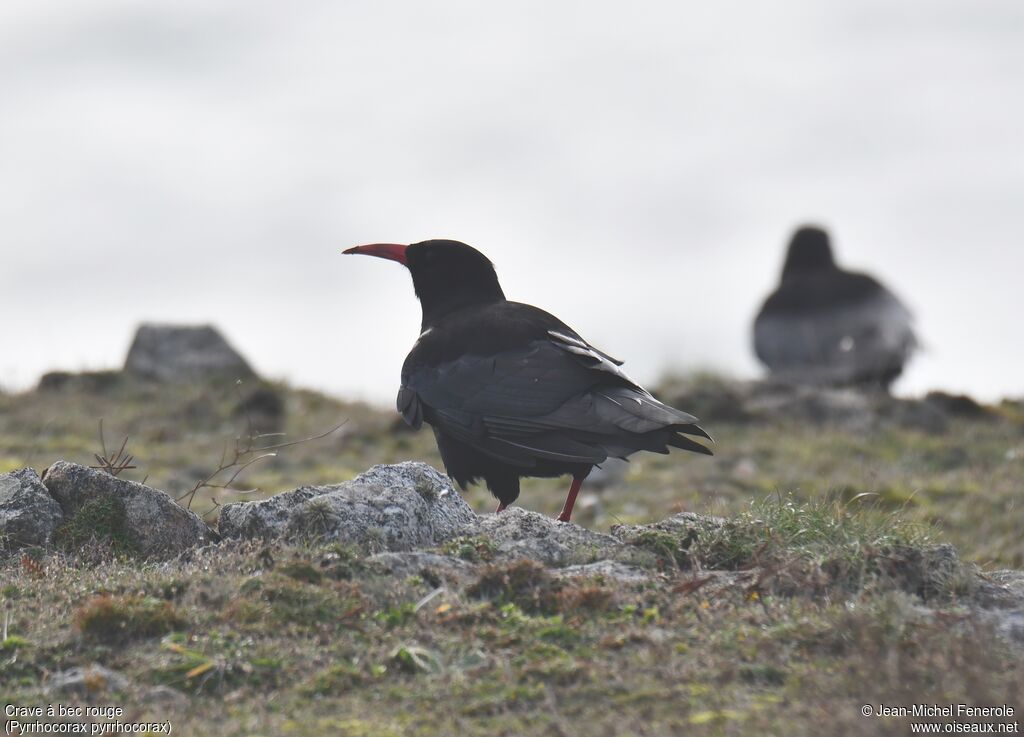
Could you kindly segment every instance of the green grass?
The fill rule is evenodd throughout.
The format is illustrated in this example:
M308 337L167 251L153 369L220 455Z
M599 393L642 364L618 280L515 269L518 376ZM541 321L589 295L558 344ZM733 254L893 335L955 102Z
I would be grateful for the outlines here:
M1020 658L965 606L977 582L975 567L1024 567L1019 498L1024 469L1024 414L1008 406L990 420L954 420L943 434L891 428L864 435L785 422L759 426L740 419L708 426L717 439L716 457L638 455L622 484L600 493L587 524L596 529L659 520L680 510L723 517L629 532L625 560L648 570L651 579L631 585L607 578L565 579L530 561L502 561L492 541L477 536L451 540L438 551L474 566L465 585L442 584L435 574L393 577L366 563L367 552L351 546L227 544L169 564L139 561L121 539L117 508L85 508L62 529L60 552L0 563L0 616L7 615L7 637L0 642L0 693L16 704L50 703L46 682L55 671L97 663L125 674L131 684L124 694L91 697L90 703L125 703L136 719L172 720L177 735L560 735L907 734L906 720L867 720L858 713L862 703L961 702L1023 706L1024 670ZM139 468L123 475L180 494L218 465L223 444L242 432L230 394L190 387L171 397L151 386L134 384L112 389L0 396L0 465L44 467L60 457L91 464L100 416L109 439L126 434ZM287 438L309 437L349 419L335 436L289 448L244 473L240 487L260 487L255 495L203 488L194 505L198 510L308 484L341 482L375 463L419 459L439 465L432 437L394 429L392 413L279 386L287 402ZM562 480L526 481L520 504L550 514L558 512L565 489ZM475 489L466 497L481 512L494 507L485 490ZM176 690L184 705L149 696L157 685ZM945 542L954 542L962 558L950 557Z
M73 624L86 640L114 644L140 638L156 637L186 626L186 622L170 602L151 597L102 594L89 599L76 611Z
M843 734L877 734L877 726L856 717L859 703L946 697L974 703L1011 703L1024 689L1024 665L983 626L971 623L952 589L923 595L902 577L881 574L845 579L822 595L812 587L819 568L800 565L887 548L924 551L931 538L897 517L848 504L811 506L775 499L756 505L745 516L691 536L683 566L656 572L653 581L629 586L603 579L561 579L532 561L477 562L473 579L419 605L434 588L421 577L393 578L363 564L361 553L345 549L354 580L330 574L339 554L331 550L274 546L271 564L262 545L228 545L188 563L148 565L117 557L85 566L59 556L45 559L44 575L31 575L12 560L4 570L3 607L11 613L8 639L0 650L0 689L17 704L40 701L49 672L97 662L127 675L133 686L116 698L141 714L173 720L176 734L423 734L544 734L574 724L598 735L631 732L652 734L819 733L821 712L834 713ZM774 585L749 564L772 549L788 562L786 585ZM146 695L156 685L169 686L187 697L188 711L169 713ZM716 555L731 566L714 581L694 588L698 550L705 564Z
M86 548L98 548L100 553L107 552L117 555L126 556L136 555L139 551L138 546L128 533L125 526L126 515L123 503L120 499L113 497L88 500L54 532L54 543L57 548L69 553L81 553Z
M772 424L714 420L705 423L717 440L714 458L681 453L635 455L623 483L598 494L592 513L579 512L580 519L592 528L606 530L613 524L650 522L682 510L733 516L749 511L751 501L781 493L798 503L866 494L883 509L899 509L907 520L933 527L966 557L986 566L1024 567L1024 536L1019 535L1019 481L1024 475L1024 414L1011 403L995 409L993 420L953 419L944 433L931 434L915 429L888 428L864 434L780 419ZM235 413L239 392L233 388L186 387L170 393L150 384L126 382L114 392L60 391L0 396L0 471L31 465L41 469L60 458L90 465L99 449L97 422L103 417L108 446L129 435L128 449L139 467L122 475L180 496L217 467L224 449L246 433L246 422ZM378 463L417 459L442 467L430 432L408 433L395 413L274 384L286 401L285 441L310 437L348 421L330 437L288 448L246 470L235 485L240 491L202 488L191 506L213 521L219 504L257 498L306 484L338 483ZM525 479L519 504L552 515L558 513L567 485L564 479ZM480 513L493 510L493 498L480 486L470 489L465 497Z

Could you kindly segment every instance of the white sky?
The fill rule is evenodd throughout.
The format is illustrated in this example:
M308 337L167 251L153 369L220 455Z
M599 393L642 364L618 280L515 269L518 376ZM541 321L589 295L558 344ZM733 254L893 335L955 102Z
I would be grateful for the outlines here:
M670 368L717 367L744 377L759 372L749 350L749 322L777 277L789 231L807 219L831 226L841 262L882 276L914 309L927 349L898 387L905 393L938 387L986 396L1024 395L1024 293L1024 5L1017 0L706 2L294 2L163 0L3 0L0 20L0 385L28 387L44 370L117 367L138 321L213 322L264 374L350 396L391 403L402 359L416 336L420 314L407 276L397 264L339 256L351 244L447 237L467 241L493 258L507 295L551 310L648 382Z

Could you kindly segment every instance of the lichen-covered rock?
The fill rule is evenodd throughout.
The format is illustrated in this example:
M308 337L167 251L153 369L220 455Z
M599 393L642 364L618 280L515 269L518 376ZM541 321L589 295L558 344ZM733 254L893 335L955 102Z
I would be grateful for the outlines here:
M591 563L573 565L553 571L556 577L570 579L585 579L594 578L624 584L636 584L648 581L653 577L651 573L638 567L614 560L602 560Z
M541 514L517 507L511 507L500 513L482 516L471 530L465 530L463 534L477 534L486 536L495 542L497 558L529 558L551 566L563 566L592 562L604 558L621 547L620 543L608 535L595 532L571 523L563 523Z
M115 533L118 539L110 541L122 551L132 551L144 557L168 558L194 546L209 542L215 535L196 514L178 505L165 493L136 482L120 479L101 471L65 461L60 461L48 468L42 479L43 484L62 509L65 519L62 531L70 541L80 540L90 532L89 527L103 525L106 532Z
M938 434L947 431L950 418L959 416L994 417L994 413L969 398L932 394L923 399L901 399L882 391L860 388L818 386L777 380L741 381L705 376L695 376L670 379L660 392L675 406L683 407L712 427L717 423L779 422L828 426L851 432L869 432L881 427L895 427Z
M230 380L255 378L256 374L245 360L214 327L208 325L194 326L143 324L138 329L126 358L124 369L125 373L141 378L165 382L178 382L199 380L222 379Z
M268 540L284 538L291 517L309 500L328 493L338 487L328 486L305 486L290 491L279 493L260 501L230 503L222 507L217 528L221 536L226 539L263 539Z
M47 693L54 696L72 696L88 697L100 694L126 691L129 685L127 678L119 673L97 664L84 667L76 667L66 671L58 671L52 675L47 686Z
M475 520L476 515L454 488L448 478L426 464L413 462L376 466L350 481L337 485L301 488L260 501L229 504L222 509L219 526L222 536L232 538L281 538L298 541L336 541L361 545L377 551L409 550L435 545L453 537Z
M444 583L462 584L472 576L475 568L473 564L462 559L430 552L416 551L405 551L403 552L386 552L373 555L367 558L367 564L397 578L406 578L410 576L419 576L424 580L433 585Z
M27 547L39 546L44 547L51 545L55 531L63 519L63 512L60 506L43 485L34 469L28 468L0 475L0 555Z
M1008 570L1000 570L981 575L973 599L983 610L978 613L981 621L987 623L1006 640L1024 648L1024 571Z

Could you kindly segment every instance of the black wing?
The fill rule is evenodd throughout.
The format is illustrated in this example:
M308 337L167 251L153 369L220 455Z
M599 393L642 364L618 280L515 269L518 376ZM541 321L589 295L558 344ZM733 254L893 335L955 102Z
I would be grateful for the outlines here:
M532 340L523 347L488 356L468 355L443 363L415 368L404 377L397 407L409 424L418 427L423 421L501 461L528 468L541 460L574 463L599 464L610 456L624 457L640 449L666 453L669 445L708 454L710 450L683 435L688 434L708 437L692 416L661 403L622 372L617 361L586 343L571 331L549 330L544 339Z

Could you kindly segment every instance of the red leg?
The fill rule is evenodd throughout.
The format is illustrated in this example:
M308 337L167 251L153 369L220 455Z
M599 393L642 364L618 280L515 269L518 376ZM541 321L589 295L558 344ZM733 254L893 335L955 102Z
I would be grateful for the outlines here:
M578 493L585 477L583 476L574 476L571 486L566 498L561 513L557 516L558 521L569 522Z
M508 505L503 502L499 501L498 505L495 511L495 513L497 513L501 512L506 509Z

